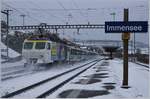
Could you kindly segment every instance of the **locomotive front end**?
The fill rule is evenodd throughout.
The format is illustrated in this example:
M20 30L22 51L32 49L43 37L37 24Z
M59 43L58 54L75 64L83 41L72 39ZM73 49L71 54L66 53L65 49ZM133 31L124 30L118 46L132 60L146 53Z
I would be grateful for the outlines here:
M51 50L50 52L51 48L51 42L46 40L25 40L24 44L23 45L22 55L24 59L25 59L27 64L43 63L50 63L52 62L51 57Z

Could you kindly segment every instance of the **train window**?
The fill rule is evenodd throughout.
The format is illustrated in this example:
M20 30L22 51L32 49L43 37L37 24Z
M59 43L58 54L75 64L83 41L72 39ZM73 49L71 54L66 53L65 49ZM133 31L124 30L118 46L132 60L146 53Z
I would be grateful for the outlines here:
M25 42L24 45L24 49L32 49L33 47L33 42Z
M47 49L51 50L50 49L51 47L49 42L48 44L47 42Z
M35 48L36 49L44 49L45 47L45 42L37 42Z

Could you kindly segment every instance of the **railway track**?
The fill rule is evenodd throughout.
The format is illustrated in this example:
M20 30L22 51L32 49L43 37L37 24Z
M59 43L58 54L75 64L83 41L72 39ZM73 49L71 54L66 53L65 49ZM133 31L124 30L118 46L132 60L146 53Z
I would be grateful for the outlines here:
M16 77L24 73L25 69L24 66L20 65L12 67L2 68L1 73L1 78L2 82L3 80L7 80L7 79Z
M149 69L149 66L147 65L141 64L137 62L134 62L134 63L142 66Z
M138 65L138 66L142 66L143 67L147 70L149 71L149 67L150 68L148 64L147 65L145 64L139 63L141 62L138 62L134 61L136 62L129 61L131 62Z
M137 64L137 65L145 68L145 70L149 71L149 66L147 65L136 62L132 62L136 64Z
M28 94L33 94L32 98L33 97L39 98L43 98L54 92L58 89L64 85L68 82L70 81L88 69L94 65L98 62L104 59L98 59L93 61L92 61L85 64L72 69L56 75L54 76L39 82L35 83L31 85L15 91L10 93L6 95L1 97L2 98L7 98L21 96L28 96ZM36 92L36 90L38 90L42 91L43 88L43 92ZM44 90L47 89L46 91ZM65 78L66 77L68 78Z
M15 70L17 71L13 71L6 73L2 74L1 80L3 81L8 79L13 78L24 75L24 73L22 73L26 70Z

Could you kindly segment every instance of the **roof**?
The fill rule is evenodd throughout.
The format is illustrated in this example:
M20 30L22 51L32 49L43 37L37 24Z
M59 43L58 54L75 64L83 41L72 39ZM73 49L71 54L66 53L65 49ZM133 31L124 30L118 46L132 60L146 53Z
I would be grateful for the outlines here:
M61 43L71 46L80 46L66 39L61 39L57 34L51 33L46 33L44 34L38 34L30 36L27 40L49 40L54 42Z

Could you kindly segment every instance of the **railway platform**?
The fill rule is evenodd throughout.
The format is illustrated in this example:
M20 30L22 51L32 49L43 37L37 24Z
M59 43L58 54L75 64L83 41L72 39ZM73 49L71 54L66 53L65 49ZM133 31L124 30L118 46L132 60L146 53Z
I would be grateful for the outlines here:
M142 97L147 98L149 94L148 91L149 89L145 86L148 86L148 78L149 68L145 68L144 66L129 62L129 87L131 88L125 89L120 87L122 87L123 71L123 61L118 59L113 59L115 60L104 60L101 62L100 62L93 67L89 69L78 77L79 78L76 78L72 81L64 86L53 94L48 97L53 98L55 97L60 98L91 98L95 99L104 98L130 98Z

